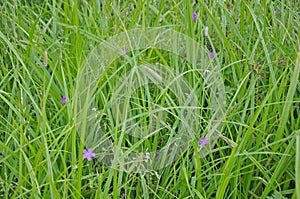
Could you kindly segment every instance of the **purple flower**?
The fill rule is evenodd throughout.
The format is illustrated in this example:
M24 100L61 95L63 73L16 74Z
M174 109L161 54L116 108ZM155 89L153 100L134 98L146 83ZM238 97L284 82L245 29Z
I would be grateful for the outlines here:
M277 12L279 11L279 7L277 5L274 11Z
M199 146L204 147L207 143L208 145L208 140L206 138L202 137L201 137L199 142L198 143Z
M94 157L97 155L94 153L93 154L93 150L94 149L90 148L87 150L84 149L83 152L83 159L85 159L85 158L89 161Z
M215 57L215 53L213 52L214 51L210 52L210 58L214 58Z
M193 13L192 16L193 21L196 21L198 17L198 14L197 13Z
M127 54L128 53L125 47L121 47L123 48L121 49L123 53L123 54ZM119 52L118 56L120 57L121 55Z
M300 41L298 44L298 51L300 54Z
M62 96L61 103L64 104L66 103L66 96Z

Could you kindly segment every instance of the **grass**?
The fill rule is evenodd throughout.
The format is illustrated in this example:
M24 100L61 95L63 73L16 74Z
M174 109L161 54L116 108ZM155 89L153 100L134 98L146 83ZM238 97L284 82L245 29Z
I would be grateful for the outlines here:
M300 198L300 156L299 152L300 102L299 74L300 70L299 33L299 1L199 1L123 1L49 0L32 2L27 0L15 1L10 0L0 3L0 160L0 198L221 198L267 198L271 199ZM198 64L186 61L195 53L195 46L189 46L183 54L177 55L156 48L136 49L126 48L127 53L106 64L101 73L95 75L97 82L87 77L83 66L98 67L97 56L110 46L105 41L117 34L129 34L133 28L161 27L179 32L195 40L208 51L217 52L214 58L201 60L202 66L206 64L221 74L220 88L224 84L226 103L226 109L221 111L225 121L217 125L222 136L209 130L213 113L213 100L222 101L204 86L207 82ZM153 152L150 159L157 169L142 167L149 164L140 164L143 173L135 173L136 167L130 167L129 161L135 158L122 151L141 152ZM83 149L90 147L97 148L96 152L98 157L112 149L121 149L119 159L87 160L82 158ZM160 70L145 68L157 84L148 84L135 88L135 84L139 84L146 79L138 65L161 63ZM163 153L156 161L152 156L165 146L171 145L178 138L179 152ZM185 93L171 86L174 81L195 92L194 101L186 101ZM196 143L207 134L210 142L209 147L202 150ZM186 138L178 136L181 132L194 138L191 142L186 144ZM176 160L163 168L160 164L171 161L173 154ZM196 110L186 115L187 108L191 105ZM66 105L60 102L62 96L68 96ZM197 21L192 21L192 15L196 11L198 15ZM90 101L92 96L96 111L92 111ZM83 83L91 83L92 87L82 87ZM132 136L126 133L133 129L136 134ZM209 34L205 37L204 30L207 25ZM135 127L127 128L128 121ZM164 84L160 84L160 77L164 78ZM107 59L114 55L107 53Z

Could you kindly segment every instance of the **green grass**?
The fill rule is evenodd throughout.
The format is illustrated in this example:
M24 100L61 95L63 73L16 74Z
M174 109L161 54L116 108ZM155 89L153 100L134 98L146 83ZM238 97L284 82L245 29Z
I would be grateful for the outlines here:
M300 35L299 1L293 1L213 1L138 1L119 1L55 0L19 1L7 0L0 3L0 198L179 198L268 198L272 199L289 198L300 198L300 118L300 52L297 53ZM77 118L79 104L83 115L89 113L91 107L81 102L78 96L80 74L88 56L98 46L116 34L127 33L132 29L142 27L162 27L182 33L192 38L208 50L216 52L216 56L209 62L221 72L226 94L226 109L223 113L225 118L221 129L222 137L216 140L207 154L199 153L198 138L205 136L212 112L211 95L203 88L204 80L200 70L179 56L156 48L135 50L110 62L94 84L94 91L85 96L93 96L98 115L97 119ZM89 161L82 159L83 148L96 147L87 145L103 141L92 136L97 125L88 125L92 122L99 124L104 135L111 140L113 146L136 152L156 151L171 143L170 135L177 136L184 113L181 102L168 87L158 87L150 84L138 89L128 99L132 85L120 81L123 75L145 63L161 64L182 77L195 92L197 101L195 115L198 119L189 124L195 139L172 164L160 169L136 173L113 168L96 159ZM141 126L151 124L161 127L161 131L148 138L141 139L128 135L123 120L127 116ZM156 113L157 121L150 118L154 104L160 105L164 113ZM123 97L125 105L122 112L113 111ZM190 57L195 49L191 46L183 56ZM192 12L198 12L197 22L192 21ZM67 103L63 105L60 101L63 95L67 96ZM142 81L143 76L138 74L131 79ZM210 36L204 36L204 29L207 25ZM118 91L122 98L114 95L112 91ZM144 134L150 133L150 129L143 129ZM167 122L160 126L160 119ZM273 12L278 5L279 11ZM169 157L160 157L165 161Z

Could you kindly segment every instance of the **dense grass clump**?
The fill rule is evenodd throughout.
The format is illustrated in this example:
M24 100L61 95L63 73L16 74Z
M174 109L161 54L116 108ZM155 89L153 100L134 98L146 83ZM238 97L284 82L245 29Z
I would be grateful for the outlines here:
M173 1L160 0L154 1L136 1L41 0L37 1L21 0L0 1L0 198L197 198L273 198L300 198L300 39L299 1L189 1L185 0ZM214 67L221 76L221 82L225 89L225 109L221 111L224 117L217 135L207 135L210 119L213 115L212 92L204 89L205 79L203 72L184 59L192 55L194 48L177 54L155 48L141 49L120 48L119 52L100 74L93 74L97 79L90 95L88 88L86 99L93 96L93 109L78 99L82 69L93 51L114 35L128 33L132 28L161 27L182 33L200 44L208 55L206 63ZM194 140L186 145L174 162L159 169L144 169L142 173L129 172L111 167L103 161L113 157L113 153L101 160L94 158L90 161L82 158L84 149L97 148L95 143L102 143L104 137L98 137L92 133L97 130L111 141L95 151L97 157L118 147L128 151L139 152L153 152L158 156L164 147L170 145L170 150L177 146L171 139L186 129L181 126L188 126ZM185 100L186 93L170 89L167 84L180 77L195 94L192 115L187 115L179 95ZM130 80L143 81L145 77L139 74L139 64L158 82L173 71L175 75L162 85L151 83L132 89ZM83 114L92 112L95 116L92 128L84 128L88 118L77 116L79 106ZM152 69L144 64L159 64L166 66L166 71ZM131 129L125 129L123 119L128 117L135 126ZM209 148L202 149L198 144L200 137L207 139ZM123 134L134 129L145 137ZM154 158L150 161L161 162L169 157ZM155 128L159 131L145 138ZM186 117L189 125L180 123ZM131 98L126 98L126 92L131 92ZM152 110L157 107L161 108L159 113ZM121 112L115 111L116 107L123 108ZM127 79L123 79L124 74L129 74ZM82 129L77 127L82 121Z

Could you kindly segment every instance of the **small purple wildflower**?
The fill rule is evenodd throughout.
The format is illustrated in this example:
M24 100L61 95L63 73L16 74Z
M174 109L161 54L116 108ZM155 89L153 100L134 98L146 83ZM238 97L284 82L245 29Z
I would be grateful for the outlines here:
M127 51L125 47L122 47L122 50L124 54L127 54Z
M128 53L125 47L121 47L123 48L121 49L123 53L122 52L123 55ZM118 56L120 57L121 55L119 52Z
M208 140L206 138L202 137L201 137L199 142L198 143L199 146L204 147L207 143L208 145Z
M192 16L193 21L196 21L198 17L198 14L197 13L193 13Z
M66 96L62 96L61 102L62 104L66 104Z
M277 5L274 11L275 11L276 14L279 10L279 7Z
M87 150L84 149L83 152L83 159L85 159L85 158L89 161L94 157L97 155L94 153L93 154L93 150L94 149L90 148Z
M210 58L214 58L215 57L215 53L213 52L214 51L210 52Z
M300 53L300 41L298 44L298 53Z

